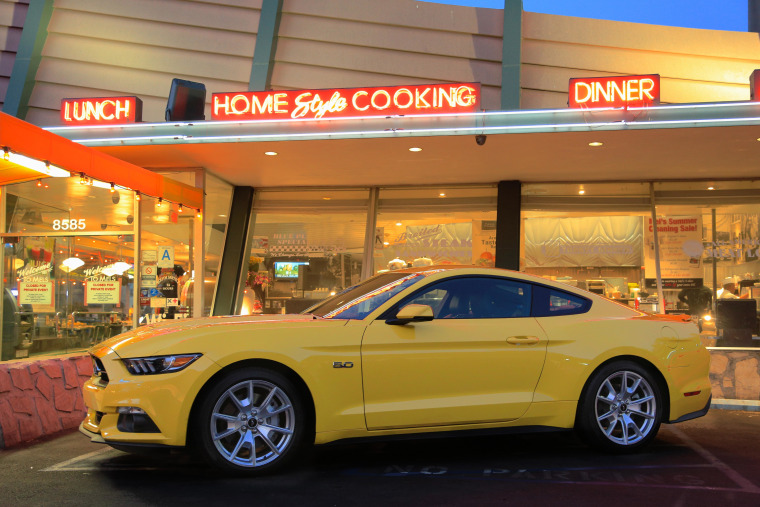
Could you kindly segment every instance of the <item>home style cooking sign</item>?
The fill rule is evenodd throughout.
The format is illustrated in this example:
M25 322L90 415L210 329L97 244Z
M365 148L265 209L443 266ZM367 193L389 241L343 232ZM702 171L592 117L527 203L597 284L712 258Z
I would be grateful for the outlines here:
M212 98L212 120L263 120L341 118L376 116L471 113L478 110L480 102L480 85L475 83L337 89L213 93Z

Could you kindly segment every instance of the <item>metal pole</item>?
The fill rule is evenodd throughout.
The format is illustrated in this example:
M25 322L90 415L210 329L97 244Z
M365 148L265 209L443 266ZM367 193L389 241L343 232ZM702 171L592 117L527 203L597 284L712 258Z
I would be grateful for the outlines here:
M142 216L140 208L141 202L135 198L137 194L133 192L134 223L133 234L133 244L134 248L133 259L134 270L133 281L133 320L132 325L134 330L139 326L139 322L141 310L140 299L141 275L142 260L141 251L141 234Z
M650 181L650 193L651 217L653 226L654 238L655 264L657 289L658 293L658 305L659 313L665 314L665 301L662 283L660 261L659 239L658 234L655 197L654 187L654 183Z
M361 277L362 281L374 275L374 256L375 240L377 221L377 212L379 189L376 187L371 187L369 193L369 204L367 224L365 232L364 253Z
M717 283L717 258L716 254L717 238L716 226L717 222L716 217L716 210L714 207L711 211L712 225L712 256L713 268L712 277L713 287L712 310L713 319L716 315L717 293L718 288Z

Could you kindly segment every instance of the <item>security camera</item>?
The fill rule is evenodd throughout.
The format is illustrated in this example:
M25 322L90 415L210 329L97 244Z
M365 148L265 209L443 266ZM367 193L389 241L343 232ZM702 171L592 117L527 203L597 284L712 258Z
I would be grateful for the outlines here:
M108 226L107 224L104 223L100 224L101 231L102 230L106 230Z
M487 138L486 135L482 134L475 136L475 140L477 145L482 146L485 144Z
M126 219L127 223L131 225L133 223L134 219L133 215L127 215Z

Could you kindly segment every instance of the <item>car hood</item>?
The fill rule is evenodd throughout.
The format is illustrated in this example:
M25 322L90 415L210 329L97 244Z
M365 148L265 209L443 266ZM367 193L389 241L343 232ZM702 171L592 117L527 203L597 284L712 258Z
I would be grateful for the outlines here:
M272 315L238 316L211 317L192 319L171 320L138 328L118 335L103 342L91 348L89 352L96 356L100 356L112 350L119 354L127 348L144 350L148 353L158 353L162 348L178 341L184 340L187 336L201 333L213 327L215 332L225 333L220 327L227 326L233 326L237 327L243 325L289 327L297 323L315 322L315 320L325 321L312 315L303 315L299 314L287 315L276 314ZM346 321L335 321L336 324L343 325Z

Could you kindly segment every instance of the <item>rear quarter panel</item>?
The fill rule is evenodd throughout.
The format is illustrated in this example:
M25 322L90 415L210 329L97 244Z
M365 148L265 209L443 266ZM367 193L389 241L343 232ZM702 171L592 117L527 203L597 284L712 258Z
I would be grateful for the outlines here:
M549 337L546 362L535 393L534 403L579 400L585 383L598 367L611 359L632 356L652 364L660 373L667 384L670 407L670 413L665 420L674 420L684 414L699 410L705 406L710 396L709 367L709 354L701 344L696 326L692 324L665 320L623 308L617 308L615 303L600 301L594 304L588 313L579 315L541 317L537 319ZM701 390L701 395L685 399L684 393Z

